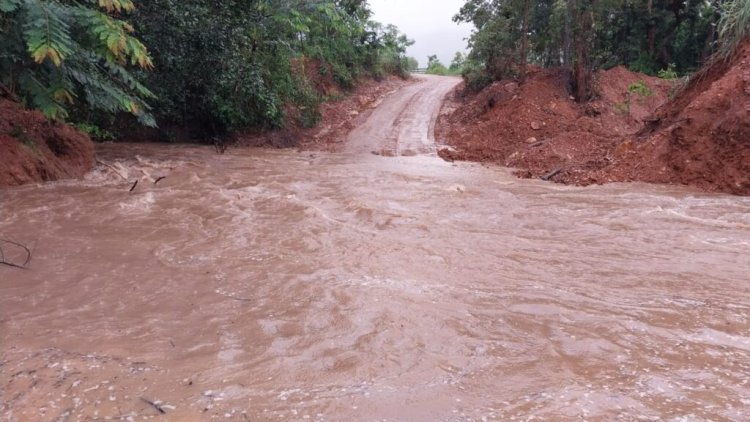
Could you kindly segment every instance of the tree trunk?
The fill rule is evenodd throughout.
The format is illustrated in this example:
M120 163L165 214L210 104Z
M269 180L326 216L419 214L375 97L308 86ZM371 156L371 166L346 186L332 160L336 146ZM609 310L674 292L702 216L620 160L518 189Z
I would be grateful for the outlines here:
M577 102L585 102L589 100L593 91L592 86L591 65L588 53L590 46L590 41L593 28L593 13L592 8L595 0L580 0L583 2L588 2L587 7L582 7L577 0L570 0L574 8L575 25L574 36L574 54L573 79L574 95Z
M529 16L530 0L524 0L523 20L522 27L521 51L520 64L521 65L520 82L523 83L526 79L528 68L528 28Z

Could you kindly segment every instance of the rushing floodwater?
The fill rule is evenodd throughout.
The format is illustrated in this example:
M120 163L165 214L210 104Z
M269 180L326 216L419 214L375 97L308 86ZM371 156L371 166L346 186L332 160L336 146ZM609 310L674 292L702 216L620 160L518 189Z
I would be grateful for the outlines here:
M458 79L428 78L389 97L351 136L344 154L232 149L224 156L202 147L109 145L98 151L103 164L82 180L0 190L0 237L32 246L34 255L28 271L0 266L0 421L202 420L257 421L377 421L589 420L750 421L750 198L701 194L682 189L632 184L577 188L513 178L508 170L471 164L449 164L434 157L431 129L442 98ZM3 243L5 259L20 260L19 251Z
M1 322L0 417L9 420L95 420L108 417L164 416L172 420L514 420L747 420L750 403L750 199L697 194L682 189L635 185L578 188L514 179L507 170L468 164L450 164L431 157L385 157L236 149L219 156L206 147L114 146L100 150L100 157L128 180L142 179L135 190L103 165L84 180L0 190L0 234L33 246L34 258L28 271L0 267L0 316Z

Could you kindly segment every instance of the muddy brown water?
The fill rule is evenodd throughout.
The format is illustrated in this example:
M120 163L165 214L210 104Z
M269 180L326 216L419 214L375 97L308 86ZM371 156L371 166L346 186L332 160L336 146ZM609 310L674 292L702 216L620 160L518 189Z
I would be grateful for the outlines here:
M33 246L34 255L28 270L0 267L0 421L178 420L405 421L557 420L747 421L750 416L750 198L703 194L685 189L636 184L578 188L514 178L508 169L442 162L432 154L386 157L366 153L363 145L341 154L233 149L221 156L202 146L108 145L99 148L100 166L84 179L0 190L0 235ZM400 103L391 114L397 119L420 105L397 94L382 104ZM444 80L428 79L420 86L442 96ZM406 121L422 125L429 140L429 117L384 124L390 130ZM439 101L423 110L433 116ZM18 258L6 245L6 258Z

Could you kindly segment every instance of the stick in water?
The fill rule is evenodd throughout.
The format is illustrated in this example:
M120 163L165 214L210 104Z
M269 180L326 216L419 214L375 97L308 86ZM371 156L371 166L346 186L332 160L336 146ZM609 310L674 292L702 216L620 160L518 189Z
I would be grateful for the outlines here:
M29 248L22 244L4 239L0 239L0 265L3 265L16 268L22 269L26 269L28 264L32 257L32 253ZM25 261L21 264L12 263L5 260L5 255L1 247L3 244L7 244L23 249L26 255Z

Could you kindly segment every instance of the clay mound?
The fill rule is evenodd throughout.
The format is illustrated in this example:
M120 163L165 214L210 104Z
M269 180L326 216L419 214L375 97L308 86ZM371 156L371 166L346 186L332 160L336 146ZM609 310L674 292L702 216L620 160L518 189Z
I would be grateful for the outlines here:
M48 121L40 112L23 110L19 104L0 97L0 186L18 185L31 182L38 182L80 177L90 170L94 161L93 145L88 136L67 125Z
M654 124L641 134L640 142L631 148L624 148L626 152L611 171L623 174L625 180L685 184L707 189L745 195L750 194L750 42L745 42L729 61L718 61L696 76L677 98L655 113Z
M642 128L647 109L652 109L666 101L672 85L668 82L619 68L597 73L597 77L601 98L584 105L577 104L570 96L567 89L568 74L562 69L546 69L532 73L522 86L510 81L498 81L478 94L467 94L460 88L448 99L438 122L437 139L453 147L439 151L442 157L451 160L491 161L519 169L518 174L525 177L548 177L561 182L584 184L601 182L600 177L593 173L612 164L611 152L626 137L634 134ZM633 93L628 90L635 83L643 84L648 95Z
M621 117L620 119L609 119L609 123L616 123L622 133L632 133L641 129L646 121L650 121L653 111L669 101L669 95L675 87L675 81L666 80L631 71L621 65L617 67L597 73L597 88L600 98L596 99L590 103L589 107L594 107L604 113Z

